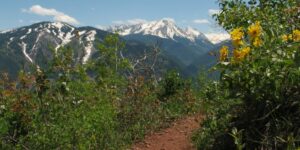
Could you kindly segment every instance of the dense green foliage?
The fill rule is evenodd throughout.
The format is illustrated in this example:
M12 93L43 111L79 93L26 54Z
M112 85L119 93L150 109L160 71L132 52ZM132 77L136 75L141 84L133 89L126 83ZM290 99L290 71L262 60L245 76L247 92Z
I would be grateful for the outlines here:
M153 76L134 74L129 61L125 58L119 57L119 51L123 50L124 44L119 40L117 35L108 35L98 47L100 57L83 65L76 63L73 58L74 53L71 48L60 48L48 64L47 68L37 68L30 72L20 72L17 81L10 81L8 74L3 73L0 80L0 149L125 149L135 141L143 138L146 133L164 126L171 120L192 112L198 109L196 103L198 103L190 84L184 80L175 72L168 73L166 78L162 77L161 82L154 82Z
M210 87L206 89L206 99L212 108L208 109L207 118L203 124L203 128L195 134L194 140L200 149L296 149L300 147L300 70L300 66L299 62L300 58L300 40L299 1L295 0L251 0L247 1L239 0L220 0L221 12L215 16L218 23L231 33L231 36L234 47L233 53L229 53L228 47L223 47L220 51L220 63L214 68L221 72L220 80L213 85L214 89Z

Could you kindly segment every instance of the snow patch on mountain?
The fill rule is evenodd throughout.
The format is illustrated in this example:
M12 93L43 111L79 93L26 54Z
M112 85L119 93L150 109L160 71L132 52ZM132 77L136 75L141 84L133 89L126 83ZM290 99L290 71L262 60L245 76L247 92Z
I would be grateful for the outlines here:
M81 31L79 32L79 36L80 36L86 33L86 30Z
M74 36L73 32L75 29L75 28L68 25L69 28L71 28L71 31L66 33L62 31L62 28L67 24L64 24L60 22L55 22L51 24L53 26L57 28L58 29L58 33L57 37L61 40L61 43L57 45L58 46L54 49L57 51L60 47L65 45L68 44L75 35Z
M206 38L204 34L197 30L191 27L187 27L185 30L185 32L189 37L194 38L194 39L199 37Z
M61 28L65 25L63 23L59 22L54 22L50 24L55 27L60 30L61 30Z
M15 38L13 37L11 37L10 40L10 42Z
M30 34L32 31L31 27L30 30L29 28L26 34Z
M27 33L19 38L21 39L19 40L22 40L26 38L28 34L30 34L32 31L31 27L30 29L28 29ZM24 27L23 30L25 29Z
M52 32L47 28L43 30L47 31L46 32L50 34Z
M85 38L87 42L87 44L84 49L85 49L86 54L85 55L83 58L83 63L87 63L86 62L89 58L91 54L93 46L93 43L95 39L95 35L98 33L94 30L91 31L90 30L87 34L89 35Z
M27 35L24 35L20 37L20 40L24 40L22 39L26 38Z
M42 36L42 33L39 33L36 40L34 45L33 45L31 53L32 51L33 53L36 48L36 46L38 42L39 41L41 36Z
M26 50L27 44L23 42L20 44L20 45L22 49L22 51L26 58L32 63L33 63L32 59L30 57L27 53Z
M52 33L55 37L57 34L53 29Z
M5 31L0 31L0 34L4 34L12 31L13 30L3 30Z
M13 41L14 37L10 37L9 41L7 43L7 49L9 46Z

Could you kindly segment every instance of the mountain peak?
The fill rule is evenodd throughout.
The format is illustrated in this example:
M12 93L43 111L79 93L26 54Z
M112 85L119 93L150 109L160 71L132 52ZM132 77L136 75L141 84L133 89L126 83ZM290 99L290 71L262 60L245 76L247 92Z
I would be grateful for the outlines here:
M198 38L202 38L207 39L207 37L202 33L196 29L195 29L191 27L187 27L185 30L186 34L190 37L195 39Z
M197 30L191 27L188 27L185 29L186 33L196 35L200 35L201 33Z
M187 28L186 30L182 29L176 25L174 20L170 18L164 18L162 19L157 21L153 21L144 23L134 24L128 24L113 26L108 28L107 31L114 32L118 32L119 34L124 36L132 34L136 34L151 35L174 40L179 37L180 38L185 38L189 40L194 42L197 38L204 38L206 39L205 35L195 29L191 28Z
M27 60L33 63L36 61L38 54L41 49L44 49L45 45L49 45L53 46L56 52L58 51L60 47L64 46L72 42L78 42L81 47L83 51L82 62L85 63L90 57L95 48L94 47L94 42L99 31L100 33L101 31L94 28L86 27L77 28L67 23L61 22L41 22L28 26L26 26L15 29L9 31L1 32L1 36L3 33L4 40L7 48L10 48L12 46L17 45L22 51Z
M75 27L67 23L63 22L53 22L46 21L42 22L39 22L32 25L30 26L41 28L39 29L45 28L52 29L57 28L55 29L68 28L70 29L75 28Z
M54 25L57 24L55 25L68 26L73 26L69 24L64 22L57 21L51 22L53 21L41 21L43 22L39 22L32 24L35 25L39 24L40 26L40 24L45 25L50 24Z
M19 30L23 31L23 30L27 29L27 28L31 30L32 29L34 29L36 31L40 30L44 30L48 32L52 29L56 29L61 30L59 29L65 28L65 30L68 29L76 28L75 27L67 23L61 22L56 22L45 21L41 22L35 23L29 26L26 26L18 28L2 31L0 33L1 34L17 32L19 32Z
M175 25L175 23L174 19L168 18L164 18L156 22L162 23L166 25Z

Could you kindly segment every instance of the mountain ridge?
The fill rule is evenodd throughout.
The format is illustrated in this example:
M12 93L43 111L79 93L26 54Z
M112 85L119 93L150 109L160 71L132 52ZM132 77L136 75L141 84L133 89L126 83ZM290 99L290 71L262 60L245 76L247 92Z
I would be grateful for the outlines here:
M190 27L188 27L185 29L183 29L179 27L175 24L174 20L170 19L161 19L161 20L142 23L134 24L124 24L112 26L109 26L106 30L106 31L113 32L117 32L121 35L124 36L132 34L133 34L154 35L163 38L168 38L174 40L175 40L175 36L176 37L186 38L194 42L197 38L199 38L204 39L209 41L205 35L199 31Z
M20 70L22 67L34 64L41 66L45 65L52 56L49 46L53 47L54 51L57 52L60 47L69 46L74 50L74 58L76 62L83 64L95 57L96 49L96 41L102 41L110 32L98 29L90 26L80 27L76 27L66 23L60 22L53 22L46 21L34 24L0 32L0 58L3 60L0 60L0 69L7 68L13 68L13 70ZM170 20L161 20L160 22L152 23L153 29L157 29L157 33L164 33L161 31L166 31L166 36L162 37L150 34L143 34L142 30L134 34L122 35L121 33L120 38L126 43L126 49L128 49L127 55L135 57L144 53L144 49L148 49L152 46L158 43L161 50L161 55L168 63L168 68L176 68L189 75L194 73L197 71L184 71L200 58L214 48L215 44L211 43L205 36L204 34L192 28L188 28L183 30L176 26L175 23ZM194 41L186 37L187 36L194 37ZM13 71L15 75L18 72ZM139 27L134 30L138 31ZM150 33L150 29L146 32ZM174 33L178 31L182 33Z
M68 46L74 51L74 57L75 63L85 64L88 60L93 59L99 56L97 48L97 43L103 41L104 38L111 33L89 26L83 27L75 27L65 23L57 22L42 22L40 23L36 23L31 25L18 28L0 34L0 71L4 71L14 75L16 77L19 70L23 69L28 70L33 64L43 68L43 67L47 67L47 64L52 57L61 47ZM131 59L138 58L143 55L147 51L151 50L152 47L141 42L132 40L126 40L120 36L120 40L125 42L124 56ZM173 61L168 58L169 56L164 55L159 57L161 64L173 68L180 68L180 62ZM49 47L53 47L54 53L50 49Z
M148 44L152 45L160 42L160 46L164 51L167 55L174 56L176 59L181 61L185 66L189 66L193 61L202 55L213 49L214 45L203 33L197 30L190 27L183 29L177 26L174 20L170 19L164 19L156 21L146 22L135 24L123 24L115 26L111 26L106 29L106 31L119 33L123 37L128 40L135 40Z

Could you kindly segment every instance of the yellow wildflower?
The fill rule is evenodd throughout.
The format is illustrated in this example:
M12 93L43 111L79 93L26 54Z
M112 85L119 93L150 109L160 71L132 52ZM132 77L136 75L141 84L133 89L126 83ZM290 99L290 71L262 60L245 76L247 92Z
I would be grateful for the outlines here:
M241 40L233 40L232 42L235 47L242 46L244 45L244 42Z
M281 38L284 42L287 42L289 38L288 35L282 35Z
M260 47L262 45L262 41L260 37L256 37L255 39L254 37L253 44L255 47Z
M242 59L242 55L241 51L240 51L236 49L233 51L233 57L235 61L240 61Z
M8 90L4 90L2 94L4 97L9 97L13 95L13 92Z
M243 54L243 56L247 56L250 52L250 47L245 47L241 50Z
M235 29L231 32L230 33L233 44L235 47L242 46L244 44L242 40L244 35L242 27L240 27Z
M227 46L223 46L220 50L220 58L219 56L220 61L225 61L226 57L227 59L228 53L228 47Z
M256 21L255 24L252 25L248 27L248 34L251 38L255 38L259 37L262 33L262 28L259 21Z
M289 34L288 37L289 40L293 40L293 35L291 34Z
M233 41L238 41L242 40L242 39L244 35L244 33L242 31L242 27L240 27L235 29L231 32L230 33L231 37Z
M295 42L299 42L300 40L300 30L297 30L297 29L293 31L292 37Z
M240 50L235 49L233 52L234 60L236 61L240 61L244 59L246 55L247 56L250 52L250 47L246 47L244 48L243 48Z

